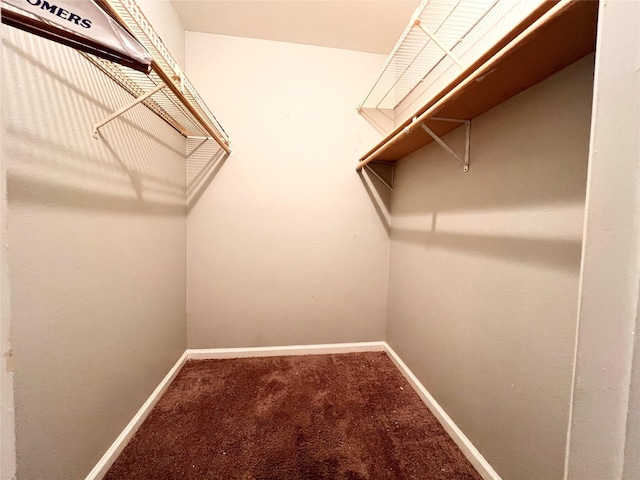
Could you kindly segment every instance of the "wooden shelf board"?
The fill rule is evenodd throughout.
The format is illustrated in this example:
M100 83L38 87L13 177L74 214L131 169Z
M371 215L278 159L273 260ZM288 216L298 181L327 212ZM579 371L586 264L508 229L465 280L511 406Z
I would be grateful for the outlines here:
M491 72L479 81L474 82L435 112L432 116L470 120L480 115L547 78L595 50L598 2L576 0L573 4L559 15L531 34L515 49L503 57ZM416 128L375 158L379 161L396 161L432 142L432 138L420 128ZM476 69L530 25L557 2L547 2L517 27L478 62L471 67ZM455 87L469 74L468 70L460 75L442 92L419 110L415 116L424 112ZM440 136L458 128L460 124L426 120L427 126ZM391 133L361 158L366 158L411 123L410 119Z

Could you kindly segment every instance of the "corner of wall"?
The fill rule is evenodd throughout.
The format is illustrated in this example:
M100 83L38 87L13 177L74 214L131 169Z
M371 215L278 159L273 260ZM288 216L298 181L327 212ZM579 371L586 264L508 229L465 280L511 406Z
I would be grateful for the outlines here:
M170 0L136 0L136 2L161 38L163 42L171 52L181 67L184 69L185 61L185 31L178 15Z

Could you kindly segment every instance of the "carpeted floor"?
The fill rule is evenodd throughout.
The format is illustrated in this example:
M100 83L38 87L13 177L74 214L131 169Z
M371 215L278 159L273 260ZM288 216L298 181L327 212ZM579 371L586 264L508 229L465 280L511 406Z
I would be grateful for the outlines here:
M109 480L124 479L316 480L321 479L366 480L409 479L432 480L442 479L476 480L480 477L389 359L384 352L366 353L192 361L187 363L105 477Z

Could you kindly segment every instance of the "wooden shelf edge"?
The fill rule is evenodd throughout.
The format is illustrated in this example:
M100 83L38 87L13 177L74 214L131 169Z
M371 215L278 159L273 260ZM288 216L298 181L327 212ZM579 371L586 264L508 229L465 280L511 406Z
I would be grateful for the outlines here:
M512 97L538 83L594 51L596 38L598 1L573 0L568 7L525 38L520 38L524 31L559 2L546 2L513 29L473 65L458 76L444 89L420 108L414 115L387 135L384 139L362 156L361 162L389 143L394 142L374 158L378 161L396 161L430 143L434 140L418 127L399 139L395 138L412 123L413 118L418 117L430 109L511 43L518 42L517 46L503 56L492 67L490 74L468 85L455 97L433 112L433 116L471 120ZM443 135L454 129L458 125L442 122L429 122L429 126L437 135Z

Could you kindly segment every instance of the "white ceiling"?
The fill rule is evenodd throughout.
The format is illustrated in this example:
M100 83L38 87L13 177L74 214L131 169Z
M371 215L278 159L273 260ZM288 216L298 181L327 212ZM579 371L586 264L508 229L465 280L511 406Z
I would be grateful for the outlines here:
M322 46L376 53L389 54L408 23L420 0L171 0L185 30Z

